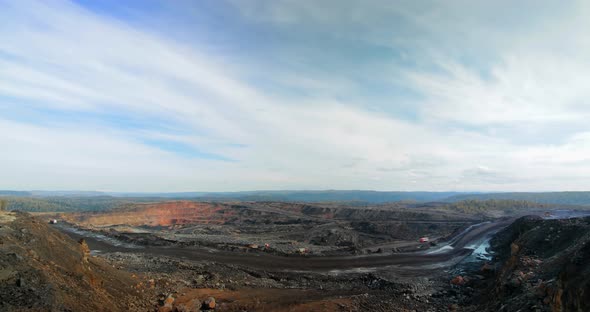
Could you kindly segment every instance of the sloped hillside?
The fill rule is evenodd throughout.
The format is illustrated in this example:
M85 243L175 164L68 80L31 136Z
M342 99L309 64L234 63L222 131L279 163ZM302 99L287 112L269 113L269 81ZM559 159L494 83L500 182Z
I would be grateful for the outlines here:
M450 202L455 202L469 200L476 200L480 201L491 200L503 200L526 201L539 203L565 205L571 205L590 206L590 192L584 191L579 191L577 192L521 192L499 193L467 194L459 194L448 197L443 201Z
M90 256L88 246L83 242L77 242L62 234L44 222L25 213L0 211L0 299L0 311L145 311L150 309L148 301L142 299L136 291L134 279L127 273L114 269L101 260Z
M492 248L498 252L498 259L501 266L497 273L493 291L494 297L487 309L495 311L590 311L590 217L558 220L544 220L538 217L524 217L515 222L492 240Z

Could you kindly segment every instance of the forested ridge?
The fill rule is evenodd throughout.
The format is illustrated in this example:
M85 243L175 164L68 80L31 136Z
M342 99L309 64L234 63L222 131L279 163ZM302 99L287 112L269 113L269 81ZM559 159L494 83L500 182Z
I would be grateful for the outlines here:
M503 211L507 213L520 212L518 211L537 209L551 209L560 207L553 204L547 204L521 200L505 200L490 199L486 200L465 200L445 205L445 209L470 214L475 214L494 210Z
M47 198L29 197L3 196L0 200L5 203L5 210L17 210L31 212L60 212L83 211L99 211L111 209L134 201L127 199L115 198L106 196L104 197L45 197Z
M110 208L121 203L172 200L231 201L249 201L306 202L310 203L319 202L336 202L359 205L365 204L370 205L397 202L413 202L417 203L438 202L455 203L470 200L486 201L491 200L506 200L521 201L560 205L583 205L590 206L590 192L520 192L498 193L467 193L445 192L400 192L378 191L348 190L298 191L258 191L236 192L192 192L170 193L128 193L85 191L20 191L0 190L0 198L12 199L12 207L46 210L57 205L62 209L71 210L100 210Z
M549 204L566 205L585 205L590 206L590 192L580 191L576 192L522 192L500 193L467 194L463 194L451 196L444 200L447 202L457 202L467 200L477 200L481 201L490 200L504 200L525 201Z
M138 198L120 198L107 196L87 197L30 197L2 196L0 199L0 208L7 210L17 210L31 212L63 212L86 211L101 211L119 208L137 203L148 202L168 201L172 199L152 198L153 197ZM405 208L409 209L418 208L434 208L468 214L476 214L483 213L487 211L502 211L506 213L520 212L525 210L540 209L553 209L564 207L559 205L539 203L521 200L502 200L491 199L487 200L466 200L450 203L425 203L423 207L420 203L408 202L396 202L398 208ZM576 206L575 209L590 207Z

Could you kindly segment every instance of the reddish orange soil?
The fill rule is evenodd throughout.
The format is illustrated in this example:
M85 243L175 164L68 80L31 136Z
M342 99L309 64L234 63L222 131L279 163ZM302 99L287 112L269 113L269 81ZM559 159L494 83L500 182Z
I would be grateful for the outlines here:
M170 202L143 204L135 204L130 207L115 210L108 213L77 213L63 215L66 220L80 224L99 226L104 226L124 224L134 226L146 225L151 226L168 226L178 224L221 224L234 215L236 211L223 204L195 202L189 201L175 201Z
M349 297L343 298L336 296L332 296L327 292L307 290L285 289L250 289L232 290L204 289L186 289L181 296L178 297L174 304L179 304L188 302L193 299L197 299L202 301L209 297L215 298L220 311L263 311L294 312L321 311L325 312L340 311L356 311L356 305L353 299Z

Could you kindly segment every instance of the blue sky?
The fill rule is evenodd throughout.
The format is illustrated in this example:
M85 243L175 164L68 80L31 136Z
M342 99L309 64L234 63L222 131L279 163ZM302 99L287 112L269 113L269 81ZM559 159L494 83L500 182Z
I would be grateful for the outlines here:
M590 185L590 88L589 35L590 5L582 1L347 1L241 1L237 0L195 1L58 1L0 1L0 144L6 152L0 154L0 170L6 178L0 181L0 189L76 189L122 191L226 191L268 189L334 189L500 191L587 190Z

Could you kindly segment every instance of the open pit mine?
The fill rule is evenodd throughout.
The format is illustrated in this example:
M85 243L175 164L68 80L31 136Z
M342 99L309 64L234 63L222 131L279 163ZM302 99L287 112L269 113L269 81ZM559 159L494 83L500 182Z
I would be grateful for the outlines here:
M590 292L590 270L587 265L590 242L590 218L584 213L543 206L525 211L500 209L474 212L438 203L427 204L395 203L372 205L326 203L244 202L201 202L184 200L148 203L133 203L103 212L45 213L34 216L18 212L1 212L0 310L7 311L450 311L588 311L590 303L583 294Z

